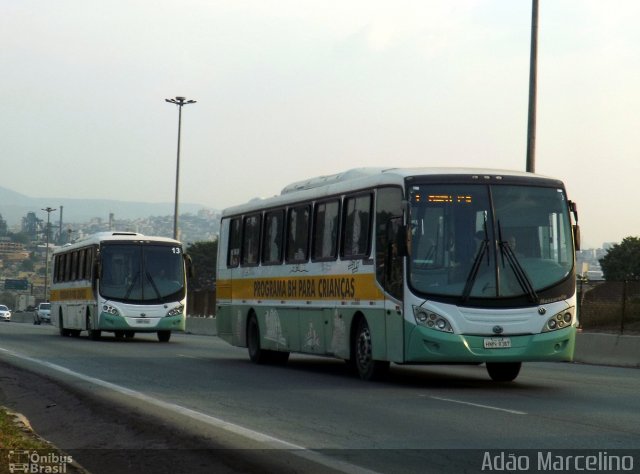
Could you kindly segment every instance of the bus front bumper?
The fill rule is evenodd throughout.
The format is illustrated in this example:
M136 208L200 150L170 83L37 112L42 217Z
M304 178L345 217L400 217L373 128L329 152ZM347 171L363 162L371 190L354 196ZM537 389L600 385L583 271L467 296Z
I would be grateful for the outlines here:
M139 318L118 316L103 312L100 315L99 328L104 331L127 331L144 332L169 331L185 331L185 320L184 315L170 316L159 318Z
M409 336L405 356L405 363L448 363L514 362L537 361L572 361L575 347L576 327L569 327L555 331L537 334L525 335L482 336L460 335L441 332L418 326L414 326L407 332Z

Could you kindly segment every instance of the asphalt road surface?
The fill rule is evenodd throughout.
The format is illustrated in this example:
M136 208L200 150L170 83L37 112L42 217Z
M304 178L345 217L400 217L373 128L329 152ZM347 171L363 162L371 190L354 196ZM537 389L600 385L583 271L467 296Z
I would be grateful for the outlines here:
M484 366L393 366L387 381L366 383L351 375L342 361L293 354L287 366L260 366L250 363L245 349L232 347L215 337L175 334L169 343L159 343L155 335L137 335L133 341L117 340L107 333L101 341L59 336L54 326L13 323L0 323L0 403L27 414L37 432L72 454L91 472L404 472L488 472L511 460L529 468L565 468L562 472L581 469L576 456L596 456L598 463L631 462L636 473L640 468L640 379L638 370L588 365L535 363L525 364L516 382L501 384L490 381Z

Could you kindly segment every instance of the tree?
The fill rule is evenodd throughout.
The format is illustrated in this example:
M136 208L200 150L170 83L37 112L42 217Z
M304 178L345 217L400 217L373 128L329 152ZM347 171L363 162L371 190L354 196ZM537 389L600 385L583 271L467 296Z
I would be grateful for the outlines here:
M605 280L610 281L640 280L640 237L627 237L619 244L615 244L600 261Z
M191 284L192 289L212 289L215 284L216 266L217 258L218 240L210 241L196 242L191 244L186 248L186 252L192 259L194 271L194 277Z
M25 245L29 244L31 240L29 236L30 235L28 235L24 233L8 233L8 235L11 239L12 242L25 244Z

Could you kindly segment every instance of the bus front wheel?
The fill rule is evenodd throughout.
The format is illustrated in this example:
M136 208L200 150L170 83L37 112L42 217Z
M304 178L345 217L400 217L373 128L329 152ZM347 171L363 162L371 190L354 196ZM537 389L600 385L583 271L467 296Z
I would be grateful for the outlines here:
M171 335L171 331L164 330L162 331L158 331L157 334L158 340L161 342L168 342L170 339Z
M520 371L522 365L520 362L498 363L493 363L487 362L486 367L489 375L493 381L500 382L510 382L516 379Z
M368 380L380 379L387 374L390 365L388 361L377 361L373 359L372 345L372 338L370 329L366 320L362 318L359 323L355 338L354 349L355 366L361 379Z

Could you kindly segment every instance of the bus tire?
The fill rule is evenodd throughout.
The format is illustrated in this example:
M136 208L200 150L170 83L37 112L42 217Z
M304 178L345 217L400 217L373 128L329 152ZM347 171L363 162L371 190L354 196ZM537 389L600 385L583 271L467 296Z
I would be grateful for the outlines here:
M123 339L125 335L125 332L120 330L116 331L114 331L114 337L117 339Z
M99 330L95 330L91 328L91 321L90 316L91 315L87 314L86 319L86 326L89 338L94 341L100 340L101 336L101 331Z
M130 340L134 338L135 336L135 332L133 331L125 331L124 334L125 339Z
M256 315L252 312L247 322L247 344L249 356L251 361L258 364L266 363L268 358L265 350L261 348L260 339L261 341L259 324Z
M486 362L486 368L489 375L493 381L500 382L510 382L516 379L520 371L522 363L520 362L496 363Z
M63 318L61 313L59 316L59 334L64 337L66 337L70 336L70 330L65 328L64 327Z
M357 372L361 379L366 380L376 380L384 377L388 372L390 365L388 361L377 361L373 359L372 350L372 341L371 332L364 316L359 322L353 345L354 349L354 361Z
M167 330L157 331L157 335L159 342L169 342L169 341L171 337L171 331Z

